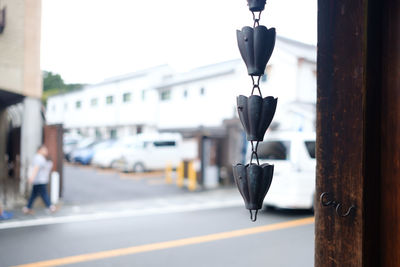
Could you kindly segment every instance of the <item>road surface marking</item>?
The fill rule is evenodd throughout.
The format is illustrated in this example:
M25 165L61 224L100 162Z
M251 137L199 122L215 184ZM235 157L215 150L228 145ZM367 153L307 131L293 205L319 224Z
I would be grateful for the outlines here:
M73 164L68 164L68 166L77 167L77 168L86 169L90 169L93 167L89 165L85 165L72 163Z
M119 173L120 178L123 179L133 179L138 180L136 179L151 178L164 178L164 172L163 172L153 171L155 172L137 173Z
M164 205L159 205L155 207L143 209L144 208L135 208L123 209L118 211L100 212L84 214L60 216L58 217L53 217L49 216L30 220L13 221L5 222L0 222L0 230L3 229L17 228L34 226L58 224L63 223L71 223L87 221L92 221L110 219L125 218L143 216L188 212L204 210L243 206L243 200L238 197L221 201L221 200L202 201L201 203L191 203L192 200L187 201L183 204L180 203L176 204L167 201Z
M102 174L117 174L118 172L117 170L109 168L96 168L98 169L93 169L97 172L95 173Z
M137 176L133 176L121 173L120 175L119 173L119 178L122 180L134 180L138 181L143 179L143 177Z
M144 245L134 246L125 248L103 251L61 258L26 264L15 266L13 267L40 267L57 266L71 264L121 256L166 249L215 241L238 237L255 234L262 233L284 229L308 225L314 223L314 217L309 217L307 218L283 222L267 225L219 233L195 237L181 239Z

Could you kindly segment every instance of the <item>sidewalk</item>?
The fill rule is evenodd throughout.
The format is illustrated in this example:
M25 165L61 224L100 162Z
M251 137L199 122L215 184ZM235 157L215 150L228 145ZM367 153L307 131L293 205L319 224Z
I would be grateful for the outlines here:
M117 202L80 205L61 205L59 209L56 213L51 214L45 209L36 209L34 215L24 215L20 209L11 211L14 215L12 219L0 221L0 229L23 227L39 225L97 220L121 218L125 217L146 216L157 214L173 213L180 212L187 212L199 210L239 206L243 206L243 201L237 189L232 187L232 188L217 189L213 190L195 192L188 194L158 198L150 198L139 200Z

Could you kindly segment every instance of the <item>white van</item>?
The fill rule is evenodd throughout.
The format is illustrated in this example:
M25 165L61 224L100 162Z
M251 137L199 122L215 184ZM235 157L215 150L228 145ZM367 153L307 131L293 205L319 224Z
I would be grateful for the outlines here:
M162 133L160 134L143 134L139 135L135 144L130 150L124 151L121 158L118 161L118 169L128 172L130 171L137 172L141 172L149 170L158 170L165 169L168 163L175 169L183 159L189 157L187 152L197 153L197 147L191 147L191 149L183 145L182 137L180 134L172 133Z
M316 175L315 143L316 137L315 133L291 132L274 132L267 133L264 142L260 142L258 148L259 164L265 163L274 164L274 173L272 183L264 201L265 205L272 207L296 209L312 209L314 202ZM250 157L252 151L249 151L248 158ZM253 162L257 161L253 158Z

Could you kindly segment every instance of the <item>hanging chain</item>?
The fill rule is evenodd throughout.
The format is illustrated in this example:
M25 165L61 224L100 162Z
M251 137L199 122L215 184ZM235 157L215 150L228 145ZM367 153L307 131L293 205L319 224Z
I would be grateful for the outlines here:
M273 97L263 98L260 86L261 77L264 75L266 66L271 55L264 55L260 52L267 53L274 45L272 38L275 38L275 29L269 30L264 26L260 24L261 14L265 7L266 0L247 0L249 8L252 14L253 22L253 28L245 26L242 31L238 31L237 38L239 49L247 67L247 72L251 78L252 82L251 95L244 99L242 95L237 98L237 107L239 118L246 133L247 140L251 145L251 149L250 162L243 167L243 164L236 165L233 170L234 178L240 192L244 199L246 206L250 213L250 218L253 222L257 220L258 210L262 207L262 203L268 190L259 190L272 182L272 175L269 171L274 170L267 163L260 166L260 162L258 152L259 143L264 140L264 135L274 114L276 107L276 100L270 104L268 100ZM267 168L268 173L264 172Z
M256 158L257 164L257 165L261 165L259 163L259 159L257 151L258 149L259 141L256 141L256 143L254 146L254 141L250 141L251 143L252 151L250 161L250 165L252 164L253 158L254 157ZM251 77L253 83L253 87L251 92L251 96L255 95L254 94L254 90L257 89L259 93L259 95L262 99L262 95L261 90L259 84L261 77L262 76L258 76L258 77L256 80L252 74Z
M262 98L262 95L261 90L259 84L260 84L260 80L262 75L257 76L256 80L252 74L251 76L253 87L251 93L252 97L254 94L254 92L256 88L258 92L260 97ZM252 164L254 156L257 162L257 165L260 165L257 151L258 149L259 141L256 141L256 143L254 146L254 141L250 141L251 143L252 151L250 161L250 165ZM255 28L259 26L260 25L259 23L261 16L262 11L260 11L259 13L258 11L258 16L254 13L256 12L252 12L254 24L253 23L253 28ZM256 212L255 217L256 219L257 214Z
M252 150L250 162L250 166L252 164L253 158L254 157L255 157L257 161L257 165L261 165L259 163L259 158L257 153L259 141L256 141L256 145L254 147L254 141L249 141L251 142Z
M257 89L259 93L259 95L262 99L262 95L261 90L259 86L259 81L260 83L261 76L258 76L257 80L254 79L254 76L251 76L251 77L253 84L253 89L252 87L251 95L254 95L254 90Z
M253 28L256 28L254 27L259 26L259 22L260 20L262 11L261 10L258 14L258 16L257 18L255 12L252 12L254 24L253 23Z

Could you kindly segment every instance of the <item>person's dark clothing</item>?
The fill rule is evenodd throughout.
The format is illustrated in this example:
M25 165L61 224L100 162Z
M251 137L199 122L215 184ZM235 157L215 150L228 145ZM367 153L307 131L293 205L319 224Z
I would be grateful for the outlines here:
M44 202L47 208L49 208L51 204L47 191L47 184L34 184L33 187L31 195L28 202L27 208L31 209L34 201L36 198L36 197L40 195Z

